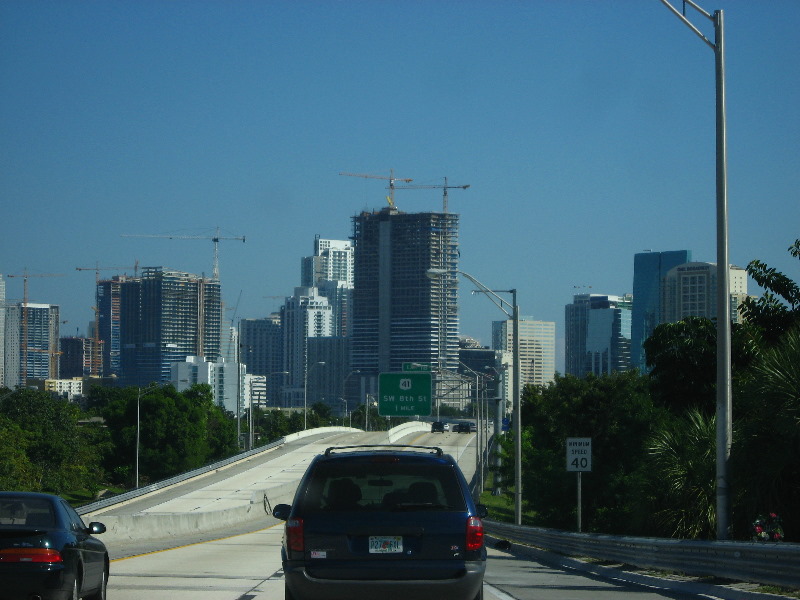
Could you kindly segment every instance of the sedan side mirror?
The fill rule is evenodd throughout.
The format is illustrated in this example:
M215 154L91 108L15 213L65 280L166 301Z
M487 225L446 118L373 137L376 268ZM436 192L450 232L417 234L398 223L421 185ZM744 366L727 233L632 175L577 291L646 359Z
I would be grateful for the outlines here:
M101 534L106 532L106 527L103 523L97 522L91 522L88 527L89 533L94 534Z

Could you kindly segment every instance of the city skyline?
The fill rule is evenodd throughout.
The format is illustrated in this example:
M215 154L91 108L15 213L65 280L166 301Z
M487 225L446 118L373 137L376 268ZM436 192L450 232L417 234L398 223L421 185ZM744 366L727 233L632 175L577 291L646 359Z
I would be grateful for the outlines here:
M129 239L122 234L215 235L246 236L246 242L220 241L221 284L229 318L266 318L299 284L297 262L309 254L311 238L349 239L352 215L386 206L386 180L338 176L342 171L412 179L419 185L471 185L449 192L450 211L460 216L460 268L494 289L518 288L521 314L556 323L559 352L563 354L564 308L578 292L620 295L632 292L635 253L692 249L695 261L715 262L713 54L657 0L619 3L561 2L235 3L118 2L105 5L10 0L0 5L0 74L7 86L0 100L3 216L0 273L62 273L63 277L30 279L29 301L60 306L62 335L84 334L94 315L94 273L74 269L126 265L127 271L103 270L101 278L132 272L134 263L211 275L214 249L210 240ZM739 267L758 257L797 281L797 262L785 250L797 238L800 128L798 71L800 3L776 1L768 8L739 0L702 0L704 9L725 9L728 88L730 259ZM488 346L498 311L461 281L459 302L460 332ZM442 190L396 190L395 201L402 211L440 210ZM22 278L5 279L8 302L23 300Z

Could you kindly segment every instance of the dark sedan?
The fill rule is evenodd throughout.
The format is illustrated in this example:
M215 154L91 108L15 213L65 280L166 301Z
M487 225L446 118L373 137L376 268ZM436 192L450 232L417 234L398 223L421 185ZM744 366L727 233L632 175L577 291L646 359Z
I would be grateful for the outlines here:
M104 533L104 524L93 522L87 527L74 509L61 497L49 494L2 491L0 495L0 582L0 599L37 598L44 600L105 600L109 568L109 559L104 543L90 535Z

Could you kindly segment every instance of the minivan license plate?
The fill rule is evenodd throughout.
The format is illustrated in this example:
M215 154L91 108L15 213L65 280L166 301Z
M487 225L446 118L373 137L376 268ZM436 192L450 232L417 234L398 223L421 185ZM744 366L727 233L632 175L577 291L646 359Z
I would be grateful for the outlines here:
M402 536L369 536L369 553L400 553L403 551Z

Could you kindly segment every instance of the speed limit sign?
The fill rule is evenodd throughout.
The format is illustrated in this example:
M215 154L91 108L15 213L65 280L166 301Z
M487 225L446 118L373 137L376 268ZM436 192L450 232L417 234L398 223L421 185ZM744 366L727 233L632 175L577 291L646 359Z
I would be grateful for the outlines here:
M591 438L567 438L566 443L566 471L591 472L592 466Z

